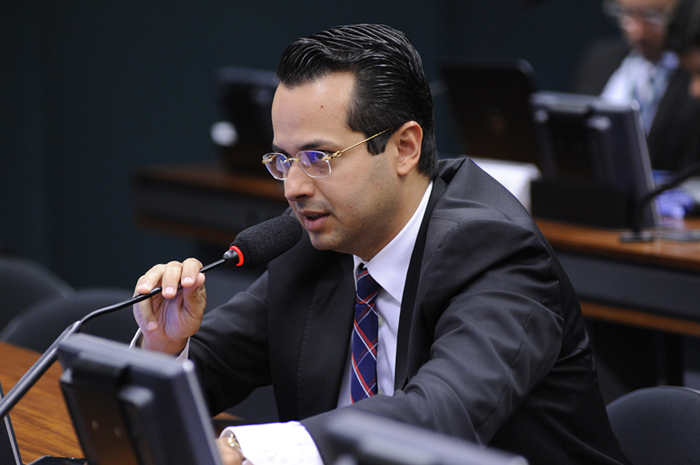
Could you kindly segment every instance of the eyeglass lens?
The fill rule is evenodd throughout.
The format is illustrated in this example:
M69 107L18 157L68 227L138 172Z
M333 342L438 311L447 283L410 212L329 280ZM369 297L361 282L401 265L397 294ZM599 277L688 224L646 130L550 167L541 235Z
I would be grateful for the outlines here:
M667 16L666 12L652 9L634 9L625 7L612 0L606 5L608 13L618 21L624 27L630 27L633 20L641 21L647 24L655 26L665 26L667 20Z
M312 177L322 177L330 174L330 166L327 160L324 160L325 155L323 152L309 151L302 151L297 154L298 161L303 171L308 175ZM292 163L297 160L294 158L290 158L282 154L276 154L272 163L267 164L273 176L279 179L286 179Z

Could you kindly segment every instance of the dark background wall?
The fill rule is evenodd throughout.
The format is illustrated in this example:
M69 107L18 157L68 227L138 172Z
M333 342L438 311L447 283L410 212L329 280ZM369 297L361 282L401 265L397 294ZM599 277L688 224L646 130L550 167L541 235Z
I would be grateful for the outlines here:
M516 0L357 0L339 3L315 1L284 2L216 0L193 2L177 0L128 1L80 0L5 0L0 17L0 244L41 261L76 287L98 285L132 286L143 271L156 262L186 258L197 249L187 240L139 229L131 220L129 184L132 171L140 165L212 160L217 157L209 137L209 128L218 117L212 84L213 70L226 65L273 69L289 41L334 25L361 22L383 22L407 32L422 55L429 80L436 80L438 66L442 59L464 57L525 58L534 68L539 89L566 90L582 48L589 40L618 33L601 12L600 0L544 0L528 6ZM455 150L445 103L437 99L438 146L447 155Z

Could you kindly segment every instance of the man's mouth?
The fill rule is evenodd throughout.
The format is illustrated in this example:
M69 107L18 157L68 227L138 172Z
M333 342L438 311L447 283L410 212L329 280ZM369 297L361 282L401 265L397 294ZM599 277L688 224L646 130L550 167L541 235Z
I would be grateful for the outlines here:
M311 212L302 212L301 215L303 222L303 226L310 232L317 231L322 227L325 222L325 219L330 215L327 213Z

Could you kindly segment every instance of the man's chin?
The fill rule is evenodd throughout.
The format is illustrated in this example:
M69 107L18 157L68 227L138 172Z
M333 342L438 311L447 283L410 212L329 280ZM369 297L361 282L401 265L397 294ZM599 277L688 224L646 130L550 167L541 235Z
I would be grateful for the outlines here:
M332 250L329 244L317 235L312 233L309 233L309 234L313 247L317 249L318 250Z
M333 250L338 251L338 246L337 241L333 241L327 234L323 234L308 232L311 242L314 248L318 250Z
M656 48L638 44L637 48L642 55L648 60L654 62L661 58L663 51L657 50Z

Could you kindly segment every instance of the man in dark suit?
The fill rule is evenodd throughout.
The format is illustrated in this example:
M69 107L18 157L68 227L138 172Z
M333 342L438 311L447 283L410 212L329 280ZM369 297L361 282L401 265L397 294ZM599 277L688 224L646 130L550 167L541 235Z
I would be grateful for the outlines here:
M341 408L355 409L523 455L533 464L611 464L626 463L609 424L593 366L592 354L575 294L554 253L522 205L508 191L466 158L438 162L434 137L432 99L419 56L405 35L382 24L338 27L291 43L277 68L280 81L273 103L274 152L262 157L272 176L284 181L285 196L306 233L295 247L270 263L266 272L246 291L202 317L206 298L201 263L195 259L155 266L138 281L137 292L144 293L161 284L163 294L138 304L133 311L143 334L142 347L192 358L212 412L219 412L243 400L256 387L273 384L281 423L231 428L218 443L227 463L267 464L282 456L295 458L293 463L328 463L331 453L325 427ZM366 293L366 283L376 281L379 287Z
M695 100L700 100L700 1L696 0L680 0L673 19L669 27L669 48L678 54L680 58L682 66L690 77L688 92Z
M605 11L618 22L625 40L616 39L596 42L587 51L578 68L572 90L576 93L601 96L612 101L623 102L638 101L647 133L647 140L652 168L656 170L676 171L700 159L699 131L700 123L700 104L688 95L688 75L679 67L678 58L666 45L668 22L678 0L604 0Z

